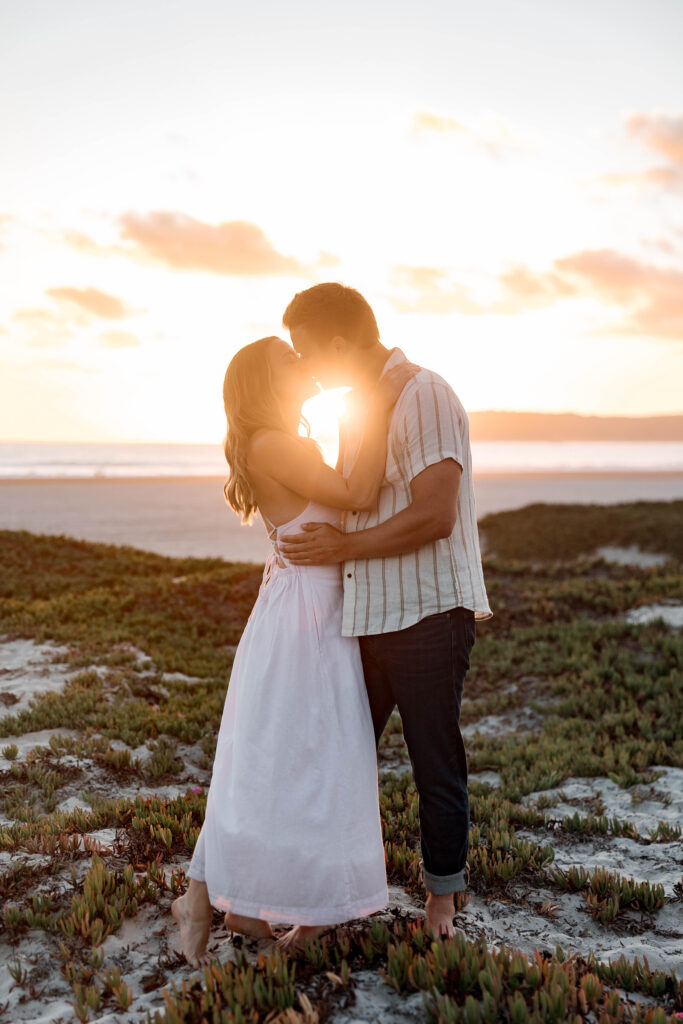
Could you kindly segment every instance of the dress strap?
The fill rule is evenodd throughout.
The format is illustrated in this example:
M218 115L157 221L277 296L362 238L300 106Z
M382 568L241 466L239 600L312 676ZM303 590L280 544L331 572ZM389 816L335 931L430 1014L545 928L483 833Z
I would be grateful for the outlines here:
M281 554L278 543L277 536L277 528L268 518L259 506L259 512L263 520L267 530L269 538L274 548L274 555L277 565L282 568L286 568L286 564ZM268 577L270 576L270 567L267 563L266 569ZM269 564L273 557L272 555Z
M272 523L261 508L259 506L259 512L263 520L267 530L269 538L272 539L272 535L277 529Z

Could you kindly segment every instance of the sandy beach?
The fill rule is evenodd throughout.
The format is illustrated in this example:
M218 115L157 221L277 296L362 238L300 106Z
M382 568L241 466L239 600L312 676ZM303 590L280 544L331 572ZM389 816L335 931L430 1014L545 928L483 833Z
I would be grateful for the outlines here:
M171 556L221 557L227 560L262 562L270 550L261 520L244 527L223 500L224 477L132 477L128 478L4 480L0 483L0 529L19 529L115 544L124 544ZM683 498L683 472L638 474L613 473L503 474L474 476L478 516L540 502L560 503L567 502L607 504L639 500L663 501Z
M454 918L461 935L434 948L419 929L425 903L420 877L417 797L398 715L393 716L378 749L380 805L390 891L387 908L339 929L297 959L295 985L285 997L292 1014L275 1017L269 1000L250 1018L256 1024L399 1024L440 1019L425 1012L425 1000L446 998L451 1020L481 1021L492 994L480 978L493 978L498 1008L489 1006L488 1020L534 1020L531 1003L542 975L522 990L516 1019L506 1012L519 993L519 975L551 970L543 996L557 998L556 973L566 971L565 1005L553 1019L596 1021L606 999L624 1024L674 1024L683 1005L680 977L683 762L673 737L680 717L678 675L682 605L677 524L679 506L649 508L574 510L558 524L561 506L521 512L527 528L503 516L510 542L542 548L544 535L564 544L580 526L582 538L612 536L613 545L650 540L661 556L614 547L624 558L567 560L559 567L539 559L533 572L519 572L518 553L497 557L487 568L496 617L478 629L460 715L468 755L470 804L469 883ZM25 1024L72 1021L198 1024L210 998L222 1008L236 979L240 1006L249 1011L251 995L237 975L244 963L265 987L280 969L268 940L244 940L227 931L217 913L210 939L211 972L198 972L184 962L169 905L187 883L185 873L200 829L230 666L261 575L260 568L218 564L193 570L146 552L85 546L23 532L8 536L0 547L3 594L0 600L0 879L4 892L0 939L0 1019ZM115 514L146 512L150 536L156 515L179 538L178 515L202 516L221 488L176 481L7 485L3 496L24 495L24 509L82 510L105 529ZM478 965L441 981L444 958ZM609 497L611 492L574 480L574 493ZM593 1008L572 1017L585 1001L592 992Z

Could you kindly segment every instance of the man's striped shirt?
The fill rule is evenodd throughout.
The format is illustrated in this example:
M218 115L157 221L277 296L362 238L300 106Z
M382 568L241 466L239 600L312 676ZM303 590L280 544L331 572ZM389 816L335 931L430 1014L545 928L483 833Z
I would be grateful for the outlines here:
M375 508L367 511L342 513L343 532L361 531L381 524L411 504L410 481L428 467L451 457L462 467L454 527L451 535L400 555L344 562L343 566L344 599L342 635L370 635L403 629L432 614L460 606L472 609L477 620L492 618L483 578L472 477L469 426L466 412L450 385L439 375L423 368L405 387L394 409L389 428L386 470ZM348 476L362 441L363 427L362 418L354 418L343 441L343 473ZM393 348L382 373L406 359L401 349Z

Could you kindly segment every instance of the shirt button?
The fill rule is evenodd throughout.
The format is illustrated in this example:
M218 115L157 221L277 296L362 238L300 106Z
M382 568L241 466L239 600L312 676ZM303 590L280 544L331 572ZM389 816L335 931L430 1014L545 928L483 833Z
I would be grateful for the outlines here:
M352 573L348 572L350 573L347 573L347 578L352 578Z

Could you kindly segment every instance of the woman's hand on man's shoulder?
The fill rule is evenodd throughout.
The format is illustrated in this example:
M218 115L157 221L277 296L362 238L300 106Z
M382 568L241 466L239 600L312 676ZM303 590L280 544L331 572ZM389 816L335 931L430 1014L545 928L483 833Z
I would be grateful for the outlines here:
M370 397L381 411L391 412L407 383L411 380L423 369L416 364L407 361L401 363L387 371L378 381Z

